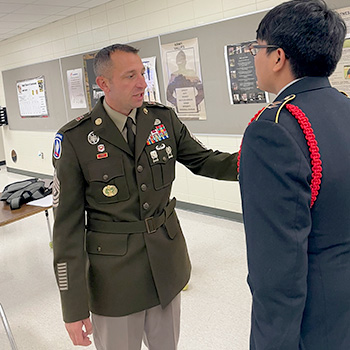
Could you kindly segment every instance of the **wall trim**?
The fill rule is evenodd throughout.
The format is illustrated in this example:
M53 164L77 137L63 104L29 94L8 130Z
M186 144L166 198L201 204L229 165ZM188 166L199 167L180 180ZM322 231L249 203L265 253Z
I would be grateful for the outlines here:
M185 202L179 201L177 201L177 203L176 208L181 209L189 211L196 212L216 217L222 218L241 223L243 223L243 217L241 213L234 212L221 209L204 206Z
M6 167L7 171L10 172L26 176L38 178L49 179L53 179L53 177L54 176L40 173L38 173L24 170L8 167Z

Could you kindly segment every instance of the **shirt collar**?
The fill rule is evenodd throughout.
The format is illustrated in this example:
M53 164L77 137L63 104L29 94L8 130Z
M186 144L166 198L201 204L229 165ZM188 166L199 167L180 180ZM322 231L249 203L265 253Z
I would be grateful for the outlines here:
M304 78L299 78L297 79L296 79L292 81L286 85L280 90L276 96L278 96L285 90L290 86L297 82L298 81Z
M136 126L136 113L137 109L136 108L132 109L127 117L123 114L118 112L110 107L107 103L105 99L103 99L103 106L109 116L121 132L123 130L126 122L127 118L129 115L133 120L133 121Z

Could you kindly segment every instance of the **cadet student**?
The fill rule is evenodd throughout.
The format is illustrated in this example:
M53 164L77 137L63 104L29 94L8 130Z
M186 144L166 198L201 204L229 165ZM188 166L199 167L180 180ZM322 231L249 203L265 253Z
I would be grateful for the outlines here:
M257 28L257 42L249 46L254 57L259 88L277 95L275 101L266 107L250 124L244 134L239 165L240 182L247 247L248 265L248 281L252 295L252 306L250 350L270 349L287 350L348 350L350 345L350 182L347 175L350 171L350 99L330 85L328 78L335 69L341 56L346 29L345 23L337 13L328 9L324 1L314 0L296 0L283 3L268 12Z
M144 67L136 49L127 45L117 44L102 49L97 53L94 63L97 84L105 93L91 112L68 123L56 134L53 159L55 169L54 184L54 208L55 216L53 246L54 250L54 265L61 297L63 317L73 344L85 346L91 343L89 336L93 329L96 348L106 350L140 350L142 339L150 350L172 350L177 348L179 336L180 310L180 293L189 280L191 267L185 242L175 210L175 200L169 198L175 175L175 162L179 161L196 174L223 180L237 180L237 155L206 149L188 130L171 109L159 104L143 103L145 84ZM92 326L90 322L90 311L92 315Z

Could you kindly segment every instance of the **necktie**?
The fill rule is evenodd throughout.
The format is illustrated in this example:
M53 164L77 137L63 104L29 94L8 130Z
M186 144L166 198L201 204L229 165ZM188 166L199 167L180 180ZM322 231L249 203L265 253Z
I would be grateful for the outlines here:
M133 123L133 121L131 117L127 117L126 125L127 129L127 140L130 148L133 154L134 154L135 150L135 135L132 129Z

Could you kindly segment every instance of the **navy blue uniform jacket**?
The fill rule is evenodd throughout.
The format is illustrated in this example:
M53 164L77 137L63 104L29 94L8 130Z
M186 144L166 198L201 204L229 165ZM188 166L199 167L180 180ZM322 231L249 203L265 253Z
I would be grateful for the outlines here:
M306 114L313 128L320 151L323 173L319 194L314 206L310 209L311 192L310 188L311 168L309 151L300 126L286 108L282 109L277 124L275 118L280 103L276 102L264 110L257 121L252 122L246 130L243 139L240 166L240 180L246 236L249 274L248 281L252 293L251 350L350 350L350 123L350 99L330 86L328 79L321 77L306 77L291 85L277 97L275 101L282 101L291 94L297 95L290 103L297 106Z

